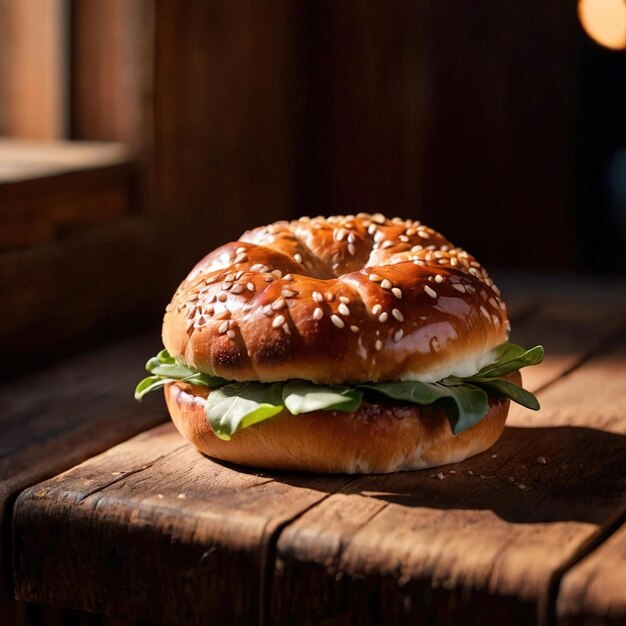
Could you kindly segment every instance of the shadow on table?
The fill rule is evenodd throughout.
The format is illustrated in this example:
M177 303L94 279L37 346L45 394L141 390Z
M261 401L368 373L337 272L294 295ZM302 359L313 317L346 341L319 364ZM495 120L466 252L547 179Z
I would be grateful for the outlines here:
M382 475L340 476L326 476L272 472L261 473L279 482L329 493L356 494L385 501L393 505L441 509L490 510L503 519L516 523L574 521L600 524L623 508L626 489L626 436L588 428L572 427L528 428L507 427L500 441L488 451L460 463L425 470Z

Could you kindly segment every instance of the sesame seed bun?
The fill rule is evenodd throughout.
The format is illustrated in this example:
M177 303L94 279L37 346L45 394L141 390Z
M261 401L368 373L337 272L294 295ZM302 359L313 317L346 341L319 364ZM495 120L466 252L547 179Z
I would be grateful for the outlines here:
M456 436L452 434L448 419L439 407L423 407L392 402L376 404L364 402L356 412L321 411L300 415L292 415L285 411L270 419L236 433L229 442L221 440L211 430L204 409L209 389L184 383L169 383L164 390L169 411L179 432L198 449L209 456L233 463L268 469L338 473L383 473L427 468L460 461L486 450L496 442L503 430L509 406L509 400L490 397L488 413L480 422ZM519 371L506 377L512 382L522 384Z
M508 318L498 290L477 260L433 230L411 220L387 219L380 214L308 219L277 223L248 231L237 241L218 248L197 264L175 293L164 318L163 341L170 354L194 368L232 380L270 382L298 378L322 384L409 380L436 381L449 375L468 376L490 361L493 348L507 340Z

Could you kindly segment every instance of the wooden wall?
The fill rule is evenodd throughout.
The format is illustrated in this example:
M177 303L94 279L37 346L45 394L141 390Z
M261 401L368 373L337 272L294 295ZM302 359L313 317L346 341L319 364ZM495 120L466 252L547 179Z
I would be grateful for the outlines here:
M298 214L373 211L423 218L492 265L567 268L575 264L574 149L577 21L570 1L503 3L488 1L433 0L380 2L375 0L239 2L180 2L165 0L156 4L155 123L155 203L165 216L194 215L189 220L171 221L178 238L193 234L198 250L234 236L248 226Z

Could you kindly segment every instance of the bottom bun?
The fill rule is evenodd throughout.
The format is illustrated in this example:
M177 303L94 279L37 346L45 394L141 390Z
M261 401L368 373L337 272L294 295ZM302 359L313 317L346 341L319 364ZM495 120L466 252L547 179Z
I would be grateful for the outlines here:
M509 400L490 397L488 413L480 422L454 437L448 419L439 407L424 407L394 403L371 404L364 401L356 412L321 411L295 416L285 411L270 419L236 433L229 442L220 439L211 430L204 409L208 389L183 383L170 383L165 388L166 401L173 421L180 433L200 451L216 459L257 468L332 473L384 473L420 469L458 462L486 450L496 442L503 431L509 407ZM518 372L507 378L518 385L522 379Z

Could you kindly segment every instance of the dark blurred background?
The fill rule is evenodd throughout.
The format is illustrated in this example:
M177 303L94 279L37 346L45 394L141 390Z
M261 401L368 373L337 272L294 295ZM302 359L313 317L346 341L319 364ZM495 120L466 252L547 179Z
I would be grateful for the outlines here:
M34 363L41 355L64 353L91 342L156 323L175 286L197 258L254 225L304 215L378 211L422 220L477 256L489 268L512 268L536 273L581 272L601 275L626 273L626 11L625 0L526 0L517 3L494 0L338 0L185 0L0 0L0 340L14 362Z

